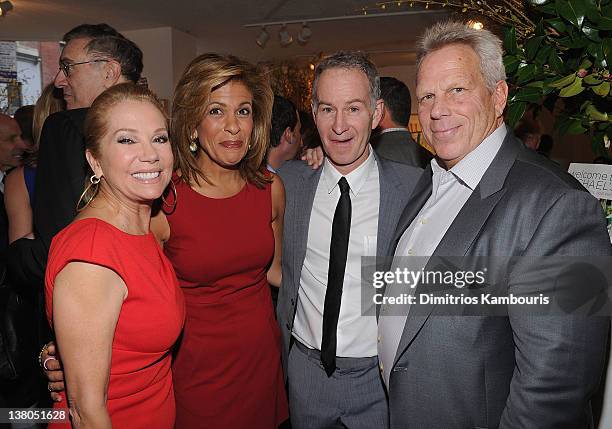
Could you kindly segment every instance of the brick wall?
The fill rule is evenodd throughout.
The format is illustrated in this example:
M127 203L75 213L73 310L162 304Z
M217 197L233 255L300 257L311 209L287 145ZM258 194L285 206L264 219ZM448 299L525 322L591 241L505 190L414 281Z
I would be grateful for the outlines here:
M39 54L41 58L41 68L42 86L43 88L49 83L53 82L58 70L58 65L61 49L59 42L40 42Z

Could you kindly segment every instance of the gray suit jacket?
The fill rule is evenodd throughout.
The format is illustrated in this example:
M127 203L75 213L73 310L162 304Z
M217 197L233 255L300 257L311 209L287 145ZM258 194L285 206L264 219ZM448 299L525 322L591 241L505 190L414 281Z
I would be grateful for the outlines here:
M433 156L429 151L414 141L409 131L392 131L385 133L380 133L372 137L372 145L376 153L382 157L396 162L422 168L425 168Z
M317 187L322 169L314 170L301 161L288 161L278 171L285 187L286 199L282 253L282 283L280 288L277 306L277 314L282 334L283 356L283 365L286 373L286 366L300 283L301 272L306 253L310 217ZM377 254L383 255L388 254L398 220L421 173L420 169L382 159L377 157L379 171L380 199L377 241Z
M598 385L603 370L609 323L608 317L536 316L517 313L516 307L508 306L509 317L440 315L444 306L429 305L420 307L418 314L408 315L390 376L389 391L391 428L573 428L589 427L591 423L590 397ZM607 256L612 254L601 206L578 182L543 157L525 148L509 131L503 145L479 184L450 227L433 254L443 256L519 256L527 258L554 255L581 256ZM431 170L430 166L423 174L401 219L394 240L394 247L431 193ZM519 274L514 270L508 280L509 285Z

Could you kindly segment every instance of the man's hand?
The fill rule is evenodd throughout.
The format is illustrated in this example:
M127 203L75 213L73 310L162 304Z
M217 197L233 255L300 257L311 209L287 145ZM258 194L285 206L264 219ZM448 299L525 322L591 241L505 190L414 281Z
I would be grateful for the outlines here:
M321 146L310 149L305 149L304 153L301 158L304 161L315 170L321 166L323 162L325 157Z
M64 375L59 357L56 351L55 343L51 340L45 347L42 352L41 357L44 373L48 380L48 390L53 401L58 402L62 400L61 392L65 391L64 379Z

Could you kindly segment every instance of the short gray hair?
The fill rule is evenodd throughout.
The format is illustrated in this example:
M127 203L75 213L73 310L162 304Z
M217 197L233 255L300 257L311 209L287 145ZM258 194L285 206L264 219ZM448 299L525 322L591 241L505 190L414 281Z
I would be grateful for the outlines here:
M465 23L454 21L446 21L437 23L427 29L417 45L417 77L422 62L427 55L435 51L450 45L457 44L469 46L473 49L480 60L480 69L486 85L491 92L495 89L497 82L507 80L503 60L502 41L495 35L486 29L478 30L471 28Z
M314 78L312 86L312 103L315 111L318 106L319 102L317 95L317 87L318 81L321 75L325 70L338 68L349 69L355 69L361 71L366 75L369 85L369 93L373 109L376 104L376 100L380 99L381 92L380 87L380 81L376 67L368 58L366 54L360 51L340 51L325 58L315 67Z

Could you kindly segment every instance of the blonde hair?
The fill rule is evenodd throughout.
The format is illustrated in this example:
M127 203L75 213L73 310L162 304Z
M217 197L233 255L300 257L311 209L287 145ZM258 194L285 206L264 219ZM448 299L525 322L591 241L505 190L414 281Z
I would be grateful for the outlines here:
M42 131L43 125L47 117L54 113L65 110L65 101L57 96L56 89L53 83L49 83L43 90L35 105L33 116L32 131L33 138L35 146L38 146L40 142L40 138Z
M190 185L199 183L200 178L208 182L205 173L198 167L195 156L190 150L191 137L204 116L212 92L230 81L236 81L245 85L253 96L253 130L249 140L250 148L238 166L238 170L244 179L260 188L271 181L261 167L264 161L269 138L269 131L272 113L273 95L268 79L257 67L234 56L208 53L197 57L186 68L175 89L171 119L171 136L175 160L175 168L179 170L183 181Z
M481 73L488 89L492 92L499 81L506 81L506 74L503 59L502 41L494 34L486 29L476 30L464 23L455 21L446 21L437 23L427 29L417 44L417 77L423 59L430 53L453 44L466 45L473 49L480 61Z
M168 118L162 105L155 94L145 87L137 85L131 82L127 82L112 86L97 97L91 106L87 114L84 126L85 144L86 149L98 160L100 157L100 150L102 138L107 134L109 118L108 112L115 106L120 103L129 100L149 103L156 107L167 121ZM90 187L90 176L93 175L93 171L89 165L86 177L86 186L82 199L88 203L94 198L97 187ZM87 192L92 190L92 195Z

